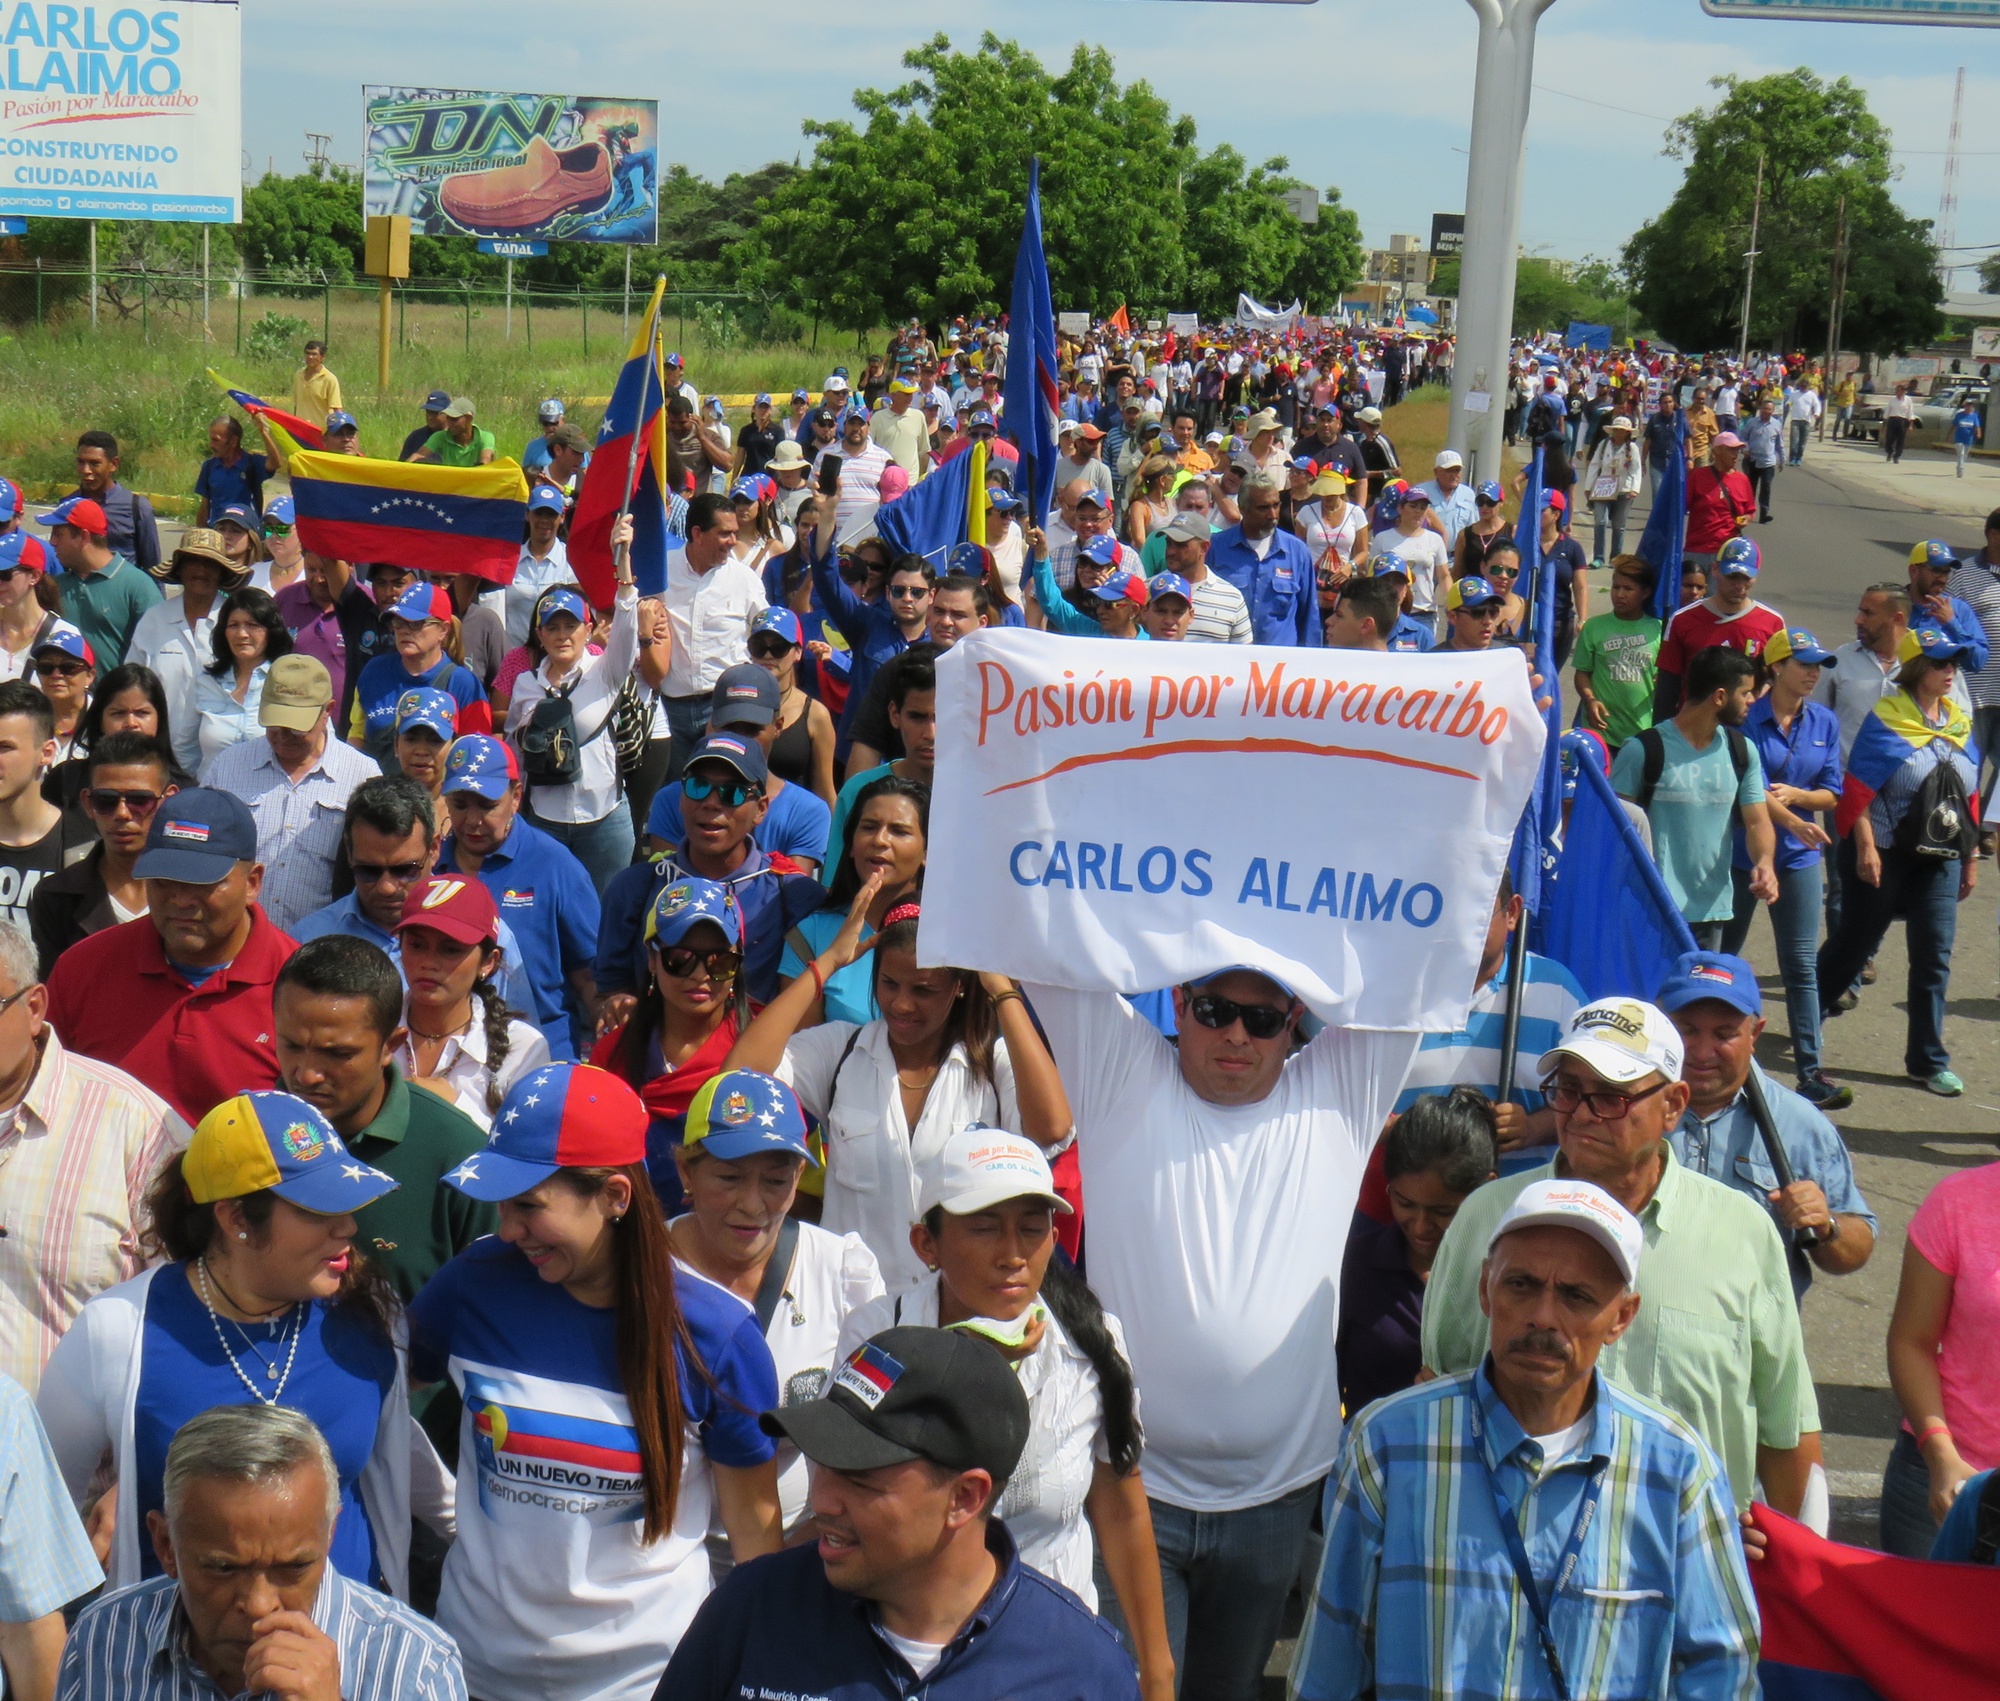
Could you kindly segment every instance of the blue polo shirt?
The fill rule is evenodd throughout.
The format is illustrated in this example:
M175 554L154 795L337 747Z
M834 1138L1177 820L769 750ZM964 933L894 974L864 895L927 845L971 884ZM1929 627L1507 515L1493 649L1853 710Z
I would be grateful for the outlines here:
M1832 708L1808 700L1794 717L1789 734L1779 728L1768 693L1752 706L1741 730L1756 749L1764 767L1767 792L1772 783L1780 783L1805 791L1829 790L1838 797L1844 785L1838 716ZM1813 865L1821 860L1822 850L1805 844L1789 831L1779 829L1774 867L1782 874ZM1739 869L1751 868L1740 817L1733 826L1733 863Z
M204 460L198 472L194 487L195 494L208 500L210 523L222 507L232 504L246 504L261 514L263 503L263 489L267 474L264 456L244 451L233 466L226 465L219 457L211 456Z
M774 852L823 864L828 860L831 813L825 801L807 787L796 782L788 782L772 796L765 817L758 827L758 840ZM685 834L681 805L683 794L678 783L663 785L654 795L646 826L647 834L667 845L678 845Z
M1428 653L1436 647L1435 631L1430 622L1409 613L1402 613L1387 639L1387 647L1391 652L1408 653Z
M581 862L564 846L517 815L504 841L485 857L476 877L493 895L502 919L513 931L522 956L525 985L514 989L547 1039L554 1061L573 1061L577 1054L567 1002L567 974L590 966L598 947L600 906L597 893ZM458 872L455 835L447 835L440 847L436 872Z
M1233 585L1244 596L1251 617L1254 643L1317 647L1324 643L1311 555L1302 539L1280 529L1269 537L1269 548L1261 559L1238 525L1214 535L1209 546L1205 565Z
M1059 1584L1020 1563L1014 1542L998 1519L988 1522L987 1546L1001 1566L996 1583L923 1680L883 1636L870 1602L832 1587L814 1546L796 1546L737 1567L703 1603L660 1679L653 1701L738 1701L744 1697L825 1697L829 1701L904 1700L915 1695L937 1701L1138 1701L1137 1670L1111 1630Z
M840 576L832 547L812 564L812 580L816 597L847 641L851 654L848 696L838 723L836 759L844 762L855 712L868 693L868 687L878 669L909 646L894 618L887 598L873 604L860 599Z

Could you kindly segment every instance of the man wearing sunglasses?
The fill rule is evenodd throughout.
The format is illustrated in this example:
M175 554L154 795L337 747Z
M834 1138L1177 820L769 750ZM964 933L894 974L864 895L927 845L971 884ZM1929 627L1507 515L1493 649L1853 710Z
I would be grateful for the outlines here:
M37 948L41 975L46 979L62 952L90 935L147 913L146 885L133 873L156 808L177 790L170 753L156 738L133 732L116 732L94 743L85 759L85 786L79 802L99 835L87 855L41 880L29 900L29 924Z
M1177 1047L1120 996L1037 985L1026 989L1070 1093L1090 1220L1091 1278L1107 1309L1122 1318L1147 1421L1146 1489L1169 1600L1186 1606L1172 1615L1175 1663L1186 1694L1248 1701L1256 1696L1341 1435L1339 1379L1331 1344L1347 1233L1365 1162L1417 1047L1417 1035L1329 1027L1299 1046L1300 1000L1266 972L1235 966L1174 988Z
M1605 1349L1600 1368L1612 1379L1680 1416L1711 1446L1727 1468L1738 1512L1748 1509L1757 1487L1776 1510L1798 1517L1820 1449L1818 1409L1783 1244L1766 1204L1685 1166L1675 1157L1671 1139L1690 1103L1682 1039L1670 1017L1651 1004L1613 997L1578 1010L1561 1043L1540 1057L1544 1097L1555 1117L1558 1154L1545 1165L1485 1184L1462 1204L1436 1255L1423 1306L1423 1353L1426 1366L1440 1375L1472 1370L1484 1360L1490 1343L1478 1299L1482 1263L1495 1226L1525 1187L1553 1177L1593 1182L1640 1220L1647 1243L1636 1286L1643 1303L1629 1333Z

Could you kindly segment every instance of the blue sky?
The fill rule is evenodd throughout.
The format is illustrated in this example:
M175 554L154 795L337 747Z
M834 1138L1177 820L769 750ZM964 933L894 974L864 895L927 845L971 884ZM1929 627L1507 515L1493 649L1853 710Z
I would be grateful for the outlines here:
M1430 212L1462 207L1476 27L1466 0L1317 0L1311 5L1232 4L1217 0L966 0L946 8L900 0L834 6L786 0L720 8L623 0L583 9L527 0L347 0L335 11L305 0L255 0L244 8L245 147L254 168L298 169L307 129L331 133L335 159L360 159L360 85L378 82L664 97L662 158L714 177L802 151L801 118L851 116L851 90L901 81L900 54L941 29L966 49L988 28L1060 65L1080 39L1110 47L1121 82L1143 77L1177 110L1193 115L1205 146L1227 139L1254 161L1282 153L1309 182L1339 185L1373 245L1400 231L1427 233ZM2000 244L2000 144L1988 119L2000 106L2000 30L1710 19L1694 0L1556 0L1540 27L1522 235L1528 250L1571 259L1610 253L1672 196L1681 168L1659 152L1667 120L1715 99L1707 80L1726 71L1750 77L1801 65L1858 82L1898 143L1897 197L1917 217L1937 214L1956 68L1968 71L1956 241Z

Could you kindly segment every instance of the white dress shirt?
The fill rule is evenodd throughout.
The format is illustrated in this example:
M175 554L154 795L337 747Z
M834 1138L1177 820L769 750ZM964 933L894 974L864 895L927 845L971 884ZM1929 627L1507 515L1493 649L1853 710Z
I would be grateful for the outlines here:
M677 698L708 694L725 668L747 662L749 625L767 605L762 577L737 562L727 559L704 575L689 566L684 549L672 549L667 555L667 578L663 599L671 631L671 656L660 695Z
M562 683L567 690L577 738L581 777L569 785L533 785L530 801L534 813L544 821L579 824L601 821L622 803L615 739L606 725L623 682L632 674L637 656L637 590L628 585L618 591L607 645L601 655L586 655ZM537 704L552 693L547 657L538 668L517 680L509 705L506 729L511 739L528 720Z
M276 760L267 737L254 737L219 751L203 775L205 785L233 793L248 805L257 827L259 859L265 869L260 901L272 924L285 931L332 900L332 871L344 826L345 809L353 792L365 781L382 772L373 759L327 733L321 757L295 782Z

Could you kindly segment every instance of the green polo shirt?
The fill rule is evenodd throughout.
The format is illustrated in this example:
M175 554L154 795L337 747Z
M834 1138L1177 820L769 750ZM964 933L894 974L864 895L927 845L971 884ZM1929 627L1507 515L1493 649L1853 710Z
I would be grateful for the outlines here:
M406 1305L441 1266L477 1238L492 1233L497 1223L496 1209L442 1183L443 1176L486 1145L485 1135L467 1115L427 1088L412 1088L393 1064L388 1067L389 1090L376 1120L346 1142L355 1156L398 1179L400 1187L357 1213L360 1245L382 1266Z
M434 432L424 445L425 450L435 456L441 464L454 467L475 467L481 464L481 453L495 450L496 440L493 432L484 428L475 427L471 442L462 445L452 438L447 429Z
M54 580L62 595L65 617L82 632L95 654L95 677L100 678L123 662L129 641L142 613L164 599L159 583L121 554L103 571L80 575L62 570Z
M1666 1407L1692 1426L1723 1460L1740 1510L1751 1505L1758 1445L1787 1450L1821 1425L1783 1246L1766 1207L1742 1193L1688 1170L1668 1152L1660 1187L1639 1216L1646 1240L1637 1283L1642 1307L1625 1335L1602 1351L1598 1367L1625 1388ZM1477 1285L1492 1227L1527 1184L1557 1175L1558 1161L1484 1185L1465 1199L1438 1251L1424 1300L1422 1326L1423 1361L1433 1372L1450 1373L1478 1367L1487 1352L1488 1332Z

